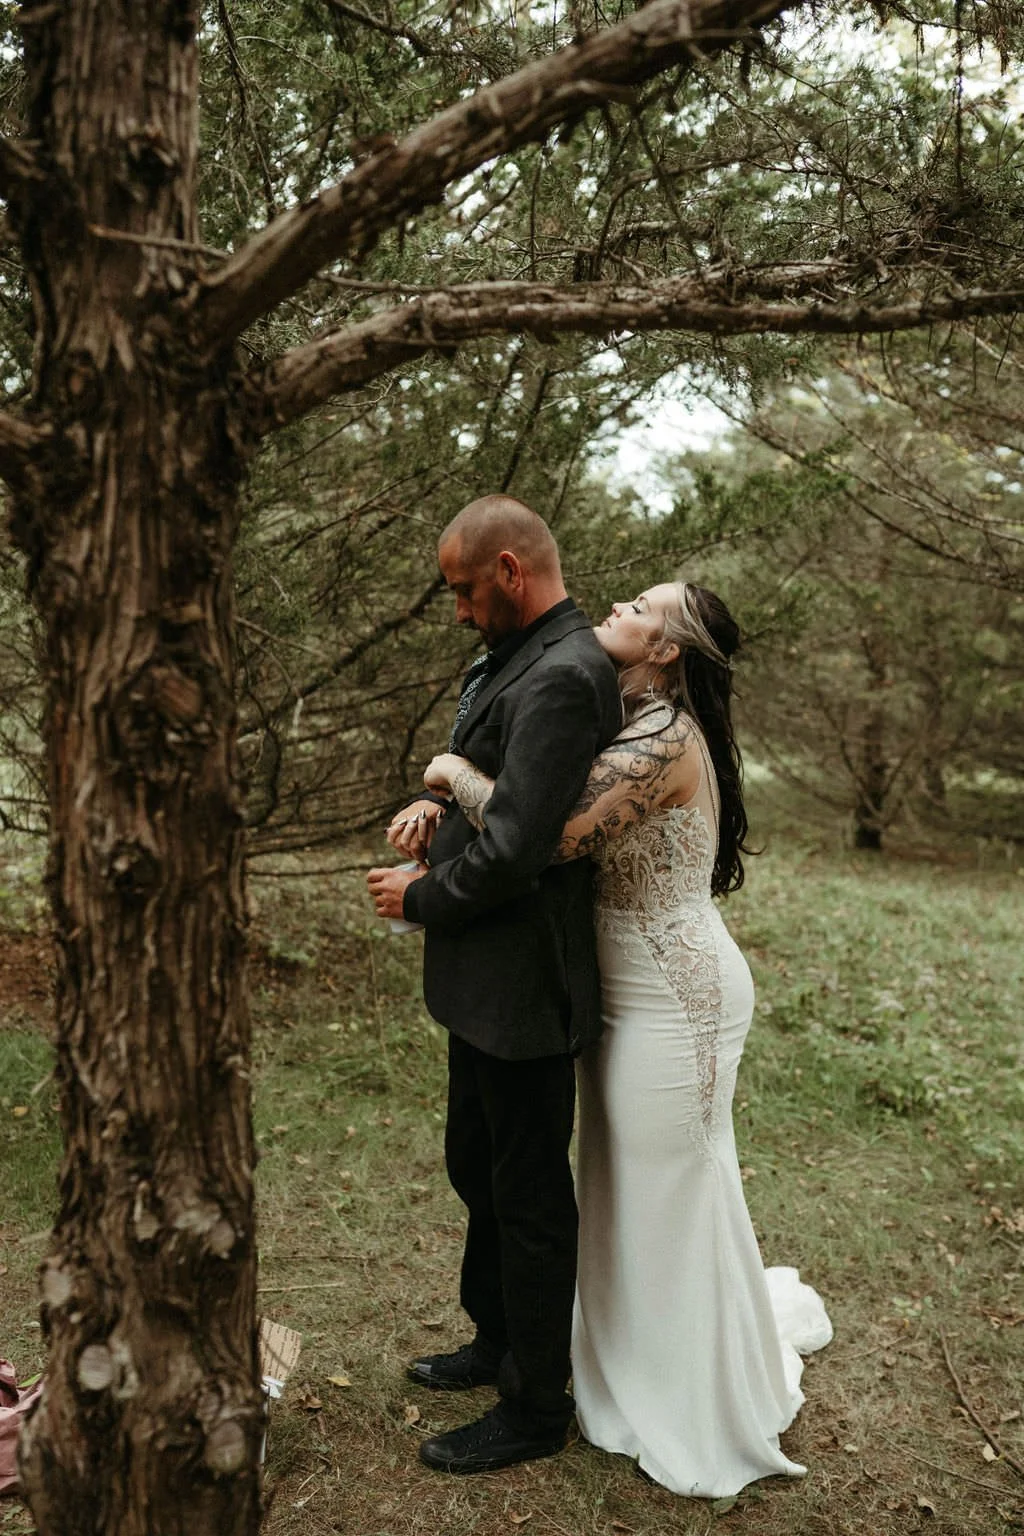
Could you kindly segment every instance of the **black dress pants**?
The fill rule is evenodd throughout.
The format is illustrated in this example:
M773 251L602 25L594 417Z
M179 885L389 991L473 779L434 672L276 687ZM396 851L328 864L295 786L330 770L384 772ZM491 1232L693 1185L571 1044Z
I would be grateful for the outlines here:
M574 1116L574 1063L568 1055L524 1061L501 1061L451 1034L449 1048L449 1098L445 1148L449 1179L469 1212L459 1298L482 1338L502 1353L498 1382L502 1416L516 1429L529 1435L558 1437L566 1428L574 1406L567 1390L576 1266L578 1217L568 1152Z

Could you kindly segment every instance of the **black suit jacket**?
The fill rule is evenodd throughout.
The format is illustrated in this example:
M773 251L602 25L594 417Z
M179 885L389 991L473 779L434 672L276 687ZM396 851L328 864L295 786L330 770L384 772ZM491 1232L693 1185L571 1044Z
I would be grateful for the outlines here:
M615 668L594 637L587 617L576 608L543 624L480 691L458 731L454 747L497 781L478 834L454 803L437 830L430 849L430 872L407 888L404 916L425 926L424 993L430 1015L449 1030L489 1054L511 1060L578 1052L600 1032L600 1001L592 906L593 871L588 859L551 865L563 828L586 781L594 757L621 729L621 702Z

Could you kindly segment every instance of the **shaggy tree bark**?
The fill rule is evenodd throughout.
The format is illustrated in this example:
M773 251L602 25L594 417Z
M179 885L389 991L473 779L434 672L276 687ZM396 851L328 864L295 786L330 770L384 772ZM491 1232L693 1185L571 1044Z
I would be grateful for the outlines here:
M32 427L1 434L8 455L20 448L13 525L30 562L32 591L45 627L51 826L49 878L58 951L57 1064L65 1145L54 1246L42 1272L43 1317L50 1348L45 1396L23 1439L22 1486L43 1533L224 1533L256 1529L262 1412L257 1379L248 1022L243 987L244 906L233 697L231 554L245 444L234 423L234 385L225 359L198 370L172 321L176 295L185 285L180 255L90 235L90 225L187 241L195 240L196 83L195 14L183 0L85 0L24 8L34 166L10 200L33 284L38 340Z

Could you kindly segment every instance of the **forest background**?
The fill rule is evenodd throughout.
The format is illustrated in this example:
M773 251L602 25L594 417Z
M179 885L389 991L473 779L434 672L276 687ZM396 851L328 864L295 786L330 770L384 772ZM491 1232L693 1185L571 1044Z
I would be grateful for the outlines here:
M859 846L879 846L894 825L906 835L1020 839L1020 771L1024 761L1022 368L1014 315L900 327L861 337L852 311L839 338L816 336L812 303L792 324L756 305L769 297L1010 295L1022 285L1021 82L1008 57L1019 35L1013 7L983 42L969 18L937 6L932 26L908 12L799 15L743 51L649 87L636 113L605 111L457 181L442 209L402 221L351 276L329 273L245 334L245 350L261 362L442 284L611 281L628 290L691 269L734 306L689 328L645 335L642 314L596 336L493 336L390 372L363 390L351 386L270 438L257 458L245 498L237 569L240 727L250 859L341 848L349 834L379 826L444 736L454 694L477 640L454 627L436 570L436 535L455 509L487 487L510 491L544 511L558 534L571 590L593 615L672 571L723 589L747 636L737 700L748 755L801 790L810 819L819 805L847 815ZM549 46L549 29L599 18L465 8L420 32L402 15L334 4L213 7L203 32L202 210L205 242L227 253L259 222L338 176L377 142ZM25 593L24 556L7 542L0 557L0 734L5 828L41 830L46 814L38 650ZM3 267L0 356L10 400L29 393L33 333L24 269L9 239ZM665 399L717 424L705 450L688 453L669 426L644 440L661 446L632 484L613 473L615 436L652 419ZM21 67L9 48L1 91L10 127L17 119Z
M267 1284L310 1338L305 1394L283 1411L269 1466L284 1491L271 1520L305 1523L308 1478L332 1518L360 1531L388 1499L382 1531L507 1529L529 1518L558 1530L691 1530L738 1512L693 1513L593 1467L580 1491L558 1470L498 1492L424 1495L394 1441L424 1417L384 1384L436 1323L459 1327L451 1302L457 1221L436 1173L439 1045L416 1000L416 949L380 951L358 894L358 869L380 856L379 829L442 741L475 638L455 626L435 565L436 534L460 505L485 489L509 490L547 515L561 542L569 588L592 614L674 571L722 591L745 631L737 706L763 857L735 916L766 1004L748 1092L751 1192L770 1173L777 1195L756 1214L775 1256L802 1252L840 1298L853 1262L860 1292L828 1388L844 1400L805 1452L830 1468L798 1507L770 1497L764 1530L1020 1529L1013 1446L1021 1407L1012 1372L1023 1223L1013 1018L1020 966L1006 944L1019 919L1024 761L1024 359L1015 318L1024 301L1024 98L1019 7L932 4L814 7L693 58L454 179L441 205L401 216L377 244L330 265L241 332L240 351L254 377L273 380L275 359L298 359L265 408L276 417L245 484L235 560L238 731L254 919L259 1132L264 1152L264 1260L296 1253L306 1267ZM386 151L417 123L567 43L620 22L630 9L217 2L201 12L201 245L189 253L214 274L255 230ZM45 617L25 599L35 556L17 515L0 550L0 805L11 954L42 922L40 867L50 797L42 723L48 670ZM0 1213L11 1286L4 1333L41 1364L29 1297L57 1150L35 978L8 998L0 1096L17 1204ZM0 257L0 354L8 404L32 406L39 347L29 264L13 226ZM616 471L616 442L670 399L728 423L699 453L670 435L631 483ZM5 5L0 84L5 131L19 133L25 92L16 7ZM894 1207L837 1251L831 1226L861 1185ZM370 340L334 368L322 399L301 398L322 342L358 330ZM897 1421L925 1432L905 1453L860 1448L898 1401ZM933 1325L942 1308L971 1364L957 1391ZM395 1185L395 1122L404 1127L391 1218L416 1247L411 1261L373 1208ZM955 1442L928 1417L942 1382L965 1426ZM318 1305L337 1263L362 1265L363 1282ZM355 1359L365 1372L355 1408L331 1398ZM807 1195L808 1173L840 1155L849 1170ZM352 1454L375 1469L358 1497L345 1469ZM419 1336L396 1320L415 1305Z

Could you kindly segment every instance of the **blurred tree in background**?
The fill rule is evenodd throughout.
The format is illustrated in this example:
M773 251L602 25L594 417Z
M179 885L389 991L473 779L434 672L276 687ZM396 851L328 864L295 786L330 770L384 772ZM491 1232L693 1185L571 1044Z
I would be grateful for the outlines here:
M875 357L820 357L821 375L767 393L722 444L693 467L695 498L732 509L719 519L737 528L755 506L761 528L745 535L729 553L706 560L706 576L733 593L750 635L741 687L743 724L754 756L817 803L849 814L856 846L878 849L885 831L900 821L924 841L959 834L1020 839L1024 762L1024 549L1020 475L1024 449L1005 396L997 410L998 381L975 336L968 345L976 354L958 367L957 342L934 361L903 339ZM1012 377L1018 359L1007 353L998 363Z

